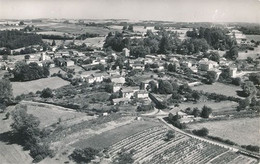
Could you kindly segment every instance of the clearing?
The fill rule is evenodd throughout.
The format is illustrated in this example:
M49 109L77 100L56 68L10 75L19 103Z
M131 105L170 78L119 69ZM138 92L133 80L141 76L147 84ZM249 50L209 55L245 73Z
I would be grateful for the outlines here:
M24 82L11 82L13 89L13 95L16 96L23 94L27 94L30 92L34 92L43 90L43 89L48 87L51 89L56 89L66 85L70 84L69 82L62 79L58 77L50 77L48 78L44 78L36 80Z
M201 123L197 123L188 125L189 128L194 129L199 129L205 127L209 130L209 135L220 137L224 139L228 139L240 145L256 145L260 146L260 134L259 136L260 128L260 122L259 118L245 118L241 119L237 119L231 120L209 122Z

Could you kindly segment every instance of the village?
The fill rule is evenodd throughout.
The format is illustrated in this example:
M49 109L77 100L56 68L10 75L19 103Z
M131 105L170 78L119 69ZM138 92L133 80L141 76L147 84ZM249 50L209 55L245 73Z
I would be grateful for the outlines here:
M179 141L188 145L184 148L180 148L181 151L191 151L188 147L194 146L194 151L196 143L200 143L203 148L202 156L195 158L196 155L191 153L191 157L183 158L185 162L195 159L202 163L210 162L217 163L222 161L237 163L259 163L259 140L257 126L259 117L260 97L259 83L260 75L260 42L259 37L254 40L242 32L239 25L218 25L210 24L210 27L199 24L170 25L161 26L154 22L154 26L141 22L101 23L93 27L93 22L69 20L65 21L49 20L27 21L6 25L9 23L0 24L1 28L20 27L20 32L30 35L40 36L39 44L33 44L23 47L9 48L3 45L0 51L0 75L7 88L11 86L12 93L1 101L1 114L7 121L4 125L10 123L11 117L21 117L13 112L18 108L24 108L26 112L40 119L39 127L44 135L39 138L50 147L43 154L37 153L32 156L35 162L46 163L53 163L55 158L57 163L69 163L76 160L74 148L82 148L89 147L97 149L95 154L90 161L94 163L110 163L118 160L116 155L125 148L125 153L136 162L158 163L161 158L166 164L178 159L172 156L163 157L163 153L175 151L169 145L177 146ZM83 34L77 34L78 28L98 28L105 31L101 34L88 32ZM151 137L143 143L147 148L141 148L138 141L145 134ZM156 135L159 139L155 143L159 146L154 155L150 151ZM206 155L206 149L217 150L214 155ZM243 134L233 130L241 128L249 130ZM225 122L226 129L219 129L217 125ZM175 138L164 140L173 131ZM126 143L132 145L136 138L136 144L129 148ZM63 32L65 28L70 28L71 32ZM12 163L4 157L0 156L7 163ZM64 28L53 30L58 25ZM32 158L27 154L26 159ZM52 149L56 153L49 153ZM252 133L250 138L247 133Z

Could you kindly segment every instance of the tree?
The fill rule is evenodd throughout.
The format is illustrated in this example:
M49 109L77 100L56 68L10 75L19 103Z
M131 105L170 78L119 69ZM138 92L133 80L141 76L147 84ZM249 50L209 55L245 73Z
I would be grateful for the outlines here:
M80 163L88 163L95 158L95 157L99 152L99 151L90 147L88 147L84 149L78 149L78 148L73 151L73 152L69 157L73 159L75 162Z
M240 86L241 82L241 78L237 77L238 78L232 78L232 84L237 85L235 86Z
M40 133L39 125L40 123L39 119L31 114L28 114L27 111L27 106L20 105L16 107L14 111L13 110L11 114L12 116L13 122L11 125L11 127L14 133L18 136L19 136L19 139L24 142L39 137Z
M232 46L228 52L227 50L225 57L231 60L236 60L238 56L238 47L236 46Z
M196 135L204 137L208 135L209 132L207 128L203 128L198 130L193 130L192 132Z
M134 25L129 25L128 28L129 31L133 32L134 31L133 26Z
M168 130L165 136L166 138L165 139L166 141L170 141L171 139L175 137L175 132L172 130Z
M6 105L10 102L13 97L13 93L12 86L9 80L7 79L0 79L0 104Z
M201 116L201 117L205 118L209 118L209 116L212 112L212 108L208 107L204 105L202 109Z
M171 52L170 45L170 43L168 35L169 34L163 33L162 37L159 43L159 48L158 52L163 54L167 54Z
M124 151L123 149L122 151L118 153L118 157L113 160L113 163L116 164L130 164L134 163L134 157L133 159L134 151L135 150L131 150L129 153Z
M207 78L207 83L210 84L214 83L216 81L217 77L217 73L214 71L207 71L206 80Z
M250 73L249 80L253 82L254 84L259 86L260 84L260 74L258 73L252 73L251 75Z
M200 94L198 91L193 91L192 96L195 101L199 100L201 95Z
M41 95L42 98L48 98L53 97L53 94L51 89L50 88L46 88L42 90Z
M3 61L4 60L8 60L8 55L6 54L2 56Z
M101 72L105 71L105 66L103 64L99 64L97 67Z
M257 91L255 85L254 87L254 83L251 81L246 81L242 86L243 91L246 97L247 96L248 96L256 94Z
M192 116L193 114L195 118L196 117L200 116L200 111L196 106L194 109L193 107Z
M149 82L150 89L152 93L157 93L158 90L157 85L155 82L155 80L154 82L153 80Z
M122 29L122 30L126 30L127 29L127 25L124 25Z
M173 90L172 86L170 82L165 80L166 81L162 80L160 81L159 82L158 92L161 94L170 94L174 91Z
M239 106L237 107L237 111L243 110L247 108L250 104L250 102L249 98L246 98L240 101L239 102Z
M53 40L51 46L56 46L56 44L55 40Z

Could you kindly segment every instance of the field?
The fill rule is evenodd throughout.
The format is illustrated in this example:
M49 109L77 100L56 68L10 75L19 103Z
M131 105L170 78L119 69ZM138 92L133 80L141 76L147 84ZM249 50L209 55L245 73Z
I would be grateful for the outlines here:
M253 59L257 59L255 58L260 57L260 46L256 47L255 46L253 52L252 50L248 50L246 53L245 51L241 52L238 53L238 59L246 59L248 57L252 57Z
M256 41L260 41L260 35L246 35L247 40L251 41L252 40Z
M52 89L60 88L61 87L69 84L69 82L62 79L58 77L48 77L50 78L45 78L32 81L24 82L11 82L13 89L13 95L15 96L23 94L26 94L30 92L34 92L43 90L43 89L48 87Z
M168 141L164 140L166 133L169 129L164 126L160 125L136 133L116 143L109 147L108 152L109 155L112 159L116 157L118 152L119 152L123 149L126 151L134 150L134 163L144 163L148 164L167 163L190 163L203 164L208 162L213 164L233 162L237 164L243 164L246 162L250 163L251 162L255 164L258 163L254 159L244 156L235 153L226 148L221 147L217 145L196 139L181 133L175 131L175 137Z
M104 27L89 26L79 25L72 24L58 23L45 23L41 24L38 24L35 26L39 27L45 31L52 31L64 33L69 34L82 34L86 33L99 34L102 36L107 35L110 31L110 30Z
M237 86L223 84L218 82L215 83L211 85L206 85L206 84L193 87L192 88L192 89L200 91L201 90L205 92L221 94L223 95L230 96L238 97L236 91L241 91L241 88Z
M78 147L84 148L85 147L92 147L98 149L108 148L111 145L127 137L136 133L152 127L157 126L160 124L156 122L146 121L138 121L120 127L109 131L105 133L102 133L98 135L96 135L85 140L82 140L74 144L73 146Z
M205 101L207 102L190 103L185 102L180 104L178 108L184 110L189 107L191 108L195 108L196 107L200 109L202 109L202 108L204 105L212 108L213 110L213 114L216 113L220 112L227 111L235 110L238 105L238 103L230 101L223 101L219 102L209 101Z
M216 136L226 139L228 139L238 144L243 145L250 145L248 144L256 145L260 146L260 137L259 132L260 126L260 122L259 118L245 118L241 119L232 120L224 121L218 121L214 122L198 123L189 125L189 128L194 129L199 129L203 127L205 127L209 129L209 135Z
M58 122L60 118L61 122L65 122L71 120L80 119L84 120L94 118L92 117L87 115L79 112L76 112L72 110L65 108L53 105L46 104L33 102L23 101L20 103L23 104L27 105L27 112L39 118L40 122L40 127L46 127Z

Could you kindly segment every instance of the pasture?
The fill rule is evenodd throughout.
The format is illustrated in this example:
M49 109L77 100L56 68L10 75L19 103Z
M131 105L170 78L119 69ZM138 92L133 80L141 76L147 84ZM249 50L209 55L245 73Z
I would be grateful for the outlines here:
M193 90L202 91L211 93L222 94L222 95L238 97L237 92L237 91L241 91L242 89L238 86L231 85L227 85L222 83L217 82L211 85L207 85L205 84L201 85L192 87Z
M232 120L218 121L201 123L197 123L188 125L189 129L199 129L205 127L209 130L209 135L220 137L224 139L228 139L240 145L247 145L251 144L252 145L256 145L260 146L260 134L259 136L260 128L260 122L259 118L245 118L241 119L236 119Z
M51 89L56 89L66 85L70 84L69 82L62 79L58 77L47 77L49 78L45 78L31 81L23 82L11 82L13 90L13 95L16 96L23 94L27 94L30 92L36 93L34 92L39 91L40 91L47 87Z

